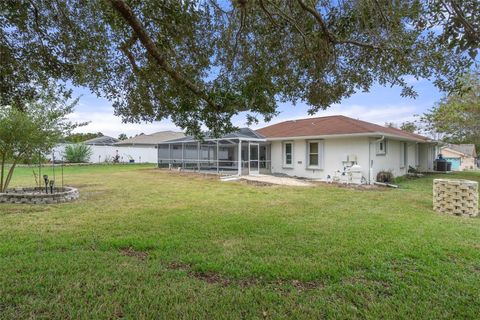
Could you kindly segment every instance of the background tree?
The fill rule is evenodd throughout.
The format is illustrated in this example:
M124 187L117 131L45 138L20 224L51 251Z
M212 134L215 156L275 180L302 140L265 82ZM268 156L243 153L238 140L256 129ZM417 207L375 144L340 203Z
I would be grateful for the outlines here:
M123 141L128 139L127 135L125 133L121 133L120 135L119 133L118 140Z
M105 135L101 132L96 132L98 133L73 133L66 137L64 139L65 142L76 143L78 143L86 141L97 137L101 137Z
M455 78L473 62L465 57L466 50L476 52L479 41L474 41L478 26L477 1L419 1L415 0L395 1L324 1L285 1L255 0L219 1L213 0L191 1L166 0L161 2L112 0L90 1L27 1L0 1L1 42L17 65L26 64L30 71L47 70L45 76L62 80L71 79L75 85L84 85L113 102L116 114L122 116L125 121L150 121L170 118L177 125L196 135L205 126L217 133L232 129L231 118L244 111L250 123L260 117L268 120L277 114L277 101L304 101L310 105L310 114L326 108L359 90L368 91L374 83L401 86L403 96L417 96L403 78L408 75L433 79L440 89L450 91L455 87ZM452 4L446 10L441 4Z
M78 126L66 120L66 116L72 112L76 101L69 104L57 96L56 91L40 93L37 99L28 103L22 103L21 108L14 105L4 106L0 106L0 192L6 190L10 182L17 164L21 161L27 161L38 156L40 154L44 154L50 151L59 139L76 127Z
M454 143L472 143L476 145L477 150L480 150L480 72L473 72L462 79L462 92L449 95L444 98L436 105L421 117L421 121L425 124L425 129L430 132L440 134L445 142Z
M401 123L400 129L409 132L414 133L418 131L418 128L416 123L414 122L408 121Z

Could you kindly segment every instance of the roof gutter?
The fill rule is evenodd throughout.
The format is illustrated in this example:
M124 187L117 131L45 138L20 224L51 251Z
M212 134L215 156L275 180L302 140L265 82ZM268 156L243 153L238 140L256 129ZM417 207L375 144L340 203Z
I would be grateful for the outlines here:
M390 134L386 134L381 132L370 132L368 133L363 133L341 134L323 135L301 136L295 136L273 137L266 137L267 142L268 141L294 140L305 139L318 139L339 138L360 137L366 137L379 136L385 138L392 138L402 140L412 141L425 143L432 142L431 140L416 139L416 138Z

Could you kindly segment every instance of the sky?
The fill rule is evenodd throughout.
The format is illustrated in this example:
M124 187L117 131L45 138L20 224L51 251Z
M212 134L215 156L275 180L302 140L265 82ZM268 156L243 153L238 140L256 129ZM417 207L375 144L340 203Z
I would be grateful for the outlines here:
M400 97L401 88L397 87L384 87L379 85L373 86L369 92L359 92L324 111L320 111L312 116L317 117L333 115L342 115L383 125L387 122L392 122L399 125L403 122L414 120L416 115L424 113L442 98L443 94L427 79L416 79L412 77L406 79L409 84L413 85L418 94L416 99ZM74 88L74 97L80 96L80 100L70 119L79 122L90 122L88 125L77 129L76 132L101 132L105 135L116 137L121 133L131 136L141 133L149 134L164 130L182 131L171 122L167 120L160 122L135 124L131 123L122 123L122 119L114 115L114 109L109 101L95 96L85 88ZM309 107L305 104L280 103L278 110L280 114L268 123L262 121L257 125L250 126L254 129L286 120L310 117L307 112ZM242 113L233 119L234 126L246 127L246 116Z

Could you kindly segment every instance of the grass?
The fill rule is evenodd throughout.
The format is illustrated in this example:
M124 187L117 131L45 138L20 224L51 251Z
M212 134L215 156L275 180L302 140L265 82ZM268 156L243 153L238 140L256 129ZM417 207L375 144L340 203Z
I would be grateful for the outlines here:
M432 176L400 182L400 189L359 190L326 186L312 188L276 187L261 187L241 183L223 182L201 176L156 170L142 165L66 167L65 183L79 187L82 199L74 203L42 206L0 205L0 318L82 318L89 319L112 318L208 318L212 319L253 318L369 318L402 319L477 318L480 313L480 219L464 218L438 214L431 210ZM31 169L18 169L13 184L18 185L33 184ZM480 174L471 172L451 176L480 181Z

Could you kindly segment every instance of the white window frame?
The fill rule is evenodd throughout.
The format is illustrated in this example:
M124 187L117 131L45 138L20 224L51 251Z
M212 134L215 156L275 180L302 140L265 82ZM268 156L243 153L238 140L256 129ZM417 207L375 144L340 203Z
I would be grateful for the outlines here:
M320 170L324 169L323 168L324 147L324 141L322 140L307 140L306 143L307 144L306 148L307 154L306 152L306 157L307 169ZM318 164L316 165L311 165L310 162L310 154L311 156L310 150L310 146L313 142L317 144L317 160Z
M387 141L385 138L384 140L377 142L376 143L376 155L379 156L383 156L387 154ZM380 150L380 146L383 145L383 150Z
M294 142L292 141L286 141L282 142L282 164L283 168L293 168L294 164ZM286 148L287 144L290 144L291 148L291 163L289 164L287 164L287 157Z

